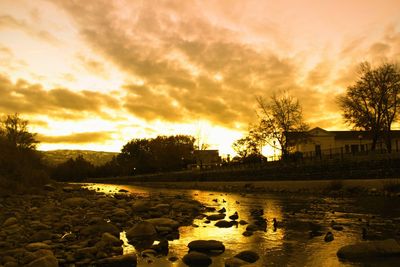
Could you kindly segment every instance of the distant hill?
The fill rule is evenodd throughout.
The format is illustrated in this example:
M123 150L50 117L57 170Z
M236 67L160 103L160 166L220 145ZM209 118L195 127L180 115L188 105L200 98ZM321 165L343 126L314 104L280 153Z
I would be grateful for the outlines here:
M96 166L101 165L111 160L115 156L120 153L114 152L93 151L87 150L52 150L50 151L39 151L43 154L45 161L52 165L56 165L64 162L71 158L76 158L80 155L82 155L84 159L90 162Z

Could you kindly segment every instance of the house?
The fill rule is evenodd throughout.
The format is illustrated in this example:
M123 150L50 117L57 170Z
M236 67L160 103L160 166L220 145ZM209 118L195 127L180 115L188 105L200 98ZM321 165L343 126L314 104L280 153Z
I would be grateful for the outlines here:
M286 133L288 141L293 147L293 152L300 152L307 156L311 155L320 156L330 154L354 154L363 152L366 153L371 150L372 140L371 133L366 131L328 131L318 127L316 127L305 133L293 132ZM392 151L400 152L400 130L392 130L391 134L392 138ZM380 151L384 151L386 147L382 139L377 141L376 150Z
M221 159L219 155L219 151L217 150L195 150L194 153L194 158L196 163L193 165L198 168L210 168L214 166L218 166L221 162Z

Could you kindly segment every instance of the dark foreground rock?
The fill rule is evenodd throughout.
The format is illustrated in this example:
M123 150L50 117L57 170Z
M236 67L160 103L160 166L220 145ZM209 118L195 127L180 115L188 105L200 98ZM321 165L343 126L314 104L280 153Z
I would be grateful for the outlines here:
M187 265L193 267L199 267L208 266L212 263L212 259L207 255L199 252L193 251L194 252L190 252L183 257L183 262Z
M339 258L351 260L365 259L377 257L400 256L400 246L395 239L387 239L387 240L377 241L366 241L350 245L344 246L338 250L337 255Z
M225 247L223 243L219 241L213 240L196 240L194 241L193 241L188 244L189 250L190 251L195 251L207 253L222 253L225 251Z

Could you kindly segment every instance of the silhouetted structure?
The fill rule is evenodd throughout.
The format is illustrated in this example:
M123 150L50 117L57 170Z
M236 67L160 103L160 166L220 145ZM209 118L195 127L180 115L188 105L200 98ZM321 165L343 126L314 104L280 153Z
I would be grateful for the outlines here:
M302 153L304 157L308 157L312 156L319 157L330 155L343 154L368 154L371 150L372 140L372 136L371 132L365 131L328 131L318 127L317 127L307 132L288 132L287 137L293 148L293 153L298 152ZM400 130L391 130L392 138L392 144L393 152L400 152ZM386 152L386 149L384 140L378 140L376 151L380 152Z
M218 150L195 150L194 152L195 164L191 164L190 166L191 168L195 167L200 168L209 168L214 167L220 165L221 161Z

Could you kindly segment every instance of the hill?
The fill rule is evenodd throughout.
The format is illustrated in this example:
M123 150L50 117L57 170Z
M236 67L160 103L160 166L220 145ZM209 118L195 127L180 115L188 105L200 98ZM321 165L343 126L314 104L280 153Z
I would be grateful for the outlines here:
M80 155L82 155L84 159L90 162L96 166L101 165L111 160L113 157L118 155L120 153L114 152L95 151L85 150L52 150L50 151L40 151L43 155L45 161L46 161L51 165L56 165L66 161L71 158L76 158Z

